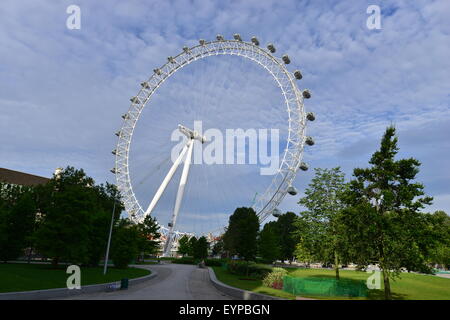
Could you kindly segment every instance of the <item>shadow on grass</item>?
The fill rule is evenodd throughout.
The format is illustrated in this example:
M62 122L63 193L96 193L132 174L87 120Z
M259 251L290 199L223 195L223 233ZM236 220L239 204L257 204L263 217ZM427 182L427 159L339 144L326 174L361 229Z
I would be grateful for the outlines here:
M369 291L367 299L370 300L385 300L384 290L379 290L373 289ZM392 292L391 293L392 299L395 300L404 300L408 297L404 294L400 294Z

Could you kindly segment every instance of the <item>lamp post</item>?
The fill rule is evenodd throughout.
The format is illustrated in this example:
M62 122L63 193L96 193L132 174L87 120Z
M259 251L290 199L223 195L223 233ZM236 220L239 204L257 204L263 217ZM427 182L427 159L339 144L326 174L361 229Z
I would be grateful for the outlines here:
M114 196L114 201L112 215L108 239L106 252L105 256L104 267L104 275L105 275L107 271L107 267L109 255L110 244L111 240L112 232L113 227L115 210L116 202L115 198Z

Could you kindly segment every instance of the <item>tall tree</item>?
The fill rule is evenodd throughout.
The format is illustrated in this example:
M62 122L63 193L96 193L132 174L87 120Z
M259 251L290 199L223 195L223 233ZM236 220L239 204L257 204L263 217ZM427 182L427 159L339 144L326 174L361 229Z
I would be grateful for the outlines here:
M101 184L101 185L93 187L92 190L96 195L96 202L89 216L88 249L88 264L96 267L105 253L113 209L114 211L114 223L115 225L120 218L120 214L124 208L122 203L120 201L120 196L116 186L108 183L105 185Z
M294 256L294 252L296 245L296 241L294 235L295 229L295 223L297 216L292 212L287 212L279 216L277 220L275 225L277 229L277 234L279 250L279 259L292 261Z
M443 211L437 211L429 216L431 228L433 228L434 233L438 238L438 244L433 248L429 257L429 262L432 264L437 264L441 267L445 269L450 268L450 217Z
M354 262L364 268L373 263L378 264L382 271L383 275L385 299L392 299L390 280L399 275L402 267L412 270L427 271L426 258L431 245L428 230L429 222L424 214L419 210L432 203L432 198L424 195L424 185L413 181L419 171L420 162L413 158L394 160L398 150L397 144L398 140L395 134L395 128L392 126L387 128L381 141L380 149L373 154L369 162L371 166L365 169L358 168L353 171L354 178L350 183L350 190L345 193L343 198L349 207L344 210L340 218L345 229L345 235L352 248Z
M214 244L212 248L212 254L213 256L222 255L224 250L224 246L223 237L219 238Z
M159 239L161 235L159 232L159 226L157 223L156 218L147 215L142 222L138 224L138 229L140 237L138 245L142 256L146 254L152 255L156 253L159 247Z
M139 252L139 248L140 234L139 227L129 219L120 219L114 228L111 244L111 258L114 264L118 268L126 268L131 261L136 257Z
M280 253L278 233L278 227L275 221L272 221L265 224L262 230L259 235L259 254L261 255L262 259L266 261L271 263L280 257Z
M188 255L192 257L194 256L195 250L196 245L198 240L195 236L191 236L193 237L189 238L188 247Z
M51 258L54 266L61 260L74 263L88 263L96 265L105 249L112 208L116 202L116 220L123 208L117 189L112 185L96 186L93 179L85 174L84 170L68 167L59 174L54 176L48 183L37 188L37 206L42 214L42 218L36 231L34 237L38 251L45 256Z
M297 235L302 242L301 248L305 255L307 249L309 254L319 261L328 262L333 261L335 269L336 279L339 279L339 267L342 245L343 241L341 240L337 216L345 206L341 200L341 196L345 189L344 175L338 167L330 169L315 168L315 175L305 192L305 196L298 202L307 209L300 213L301 218L297 221Z
M232 254L236 254L248 262L249 261L254 260L257 252L257 237L259 229L259 219L255 211L251 208L242 207L236 209L229 219L228 227L224 235L224 247Z
M199 238L196 243L193 251L193 255L194 259L203 259L207 258L208 254L208 249L209 245L207 240L206 237L203 236Z
M18 258L24 254L24 249L31 246L31 236L33 232L36 219L36 213L37 211L34 198L35 193L33 188L8 185L1 183L0 188L0 260L4 262Z
M178 253L184 256L188 254L189 254L190 250L189 241L189 237L186 235L184 235L179 239L178 244Z

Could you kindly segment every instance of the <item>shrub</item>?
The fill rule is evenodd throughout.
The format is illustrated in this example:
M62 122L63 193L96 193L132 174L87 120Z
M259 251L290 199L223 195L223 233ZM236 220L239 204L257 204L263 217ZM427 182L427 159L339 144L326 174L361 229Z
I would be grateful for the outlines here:
M227 261L224 259L205 259L205 265L208 266L215 266L219 267L223 265Z
M281 268L273 268L273 271L267 274L262 281L264 286L271 287L278 289L282 289L283 283L283 277L287 275L287 271L285 269Z
M110 256L116 268L127 268L129 263L137 256L138 252L138 246L139 234L135 225L130 220L126 219L121 219L113 232L114 236L111 243L111 252Z
M191 257L183 257L179 259L174 259L173 258L172 263L177 264L196 264L197 262L198 261Z
M271 267L265 265L261 265L254 263L251 262L247 264L247 262L239 261L232 261L227 265L227 269L230 273L243 276L247 275L247 269L248 271L248 275L249 275L255 278L261 279L265 277L272 269Z

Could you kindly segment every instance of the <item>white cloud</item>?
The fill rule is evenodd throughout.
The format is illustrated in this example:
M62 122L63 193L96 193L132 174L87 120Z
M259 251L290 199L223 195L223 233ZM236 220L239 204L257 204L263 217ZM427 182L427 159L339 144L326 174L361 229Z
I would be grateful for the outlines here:
M218 32L228 38L238 31L245 40L256 34L264 47L269 41L275 44L279 56L287 52L291 58L290 70L301 69L304 76L298 86L312 89L313 97L306 101L306 110L316 112L317 120L309 126L308 133L316 139L316 146L306 149L305 159L313 167L332 167L341 165L349 177L354 166L365 166L387 125L394 122L399 132L401 155L418 157L423 163L419 179L425 183L427 194L448 195L449 150L448 143L449 130L450 36L449 1L398 1L393 4L382 3L382 30L372 32L366 28L366 9L370 1L352 2L247 1L239 2L199 1L78 1L82 11L82 30L69 31L65 26L67 1L2 1L0 27L0 150L2 166L48 176L57 166L74 165L82 167L98 181L113 180L108 170L113 166L112 150L116 142L114 133L121 125L120 115L126 112L130 97L136 94L140 82L150 76L153 69L163 64L168 56L177 54L184 45L195 45L200 38L213 39ZM229 64L232 60L213 58L185 69L164 85L152 101L152 108L143 113L132 149L136 181L142 181L151 171L157 171L137 188L142 199L147 202L165 174L165 167L156 170L170 146L165 144L165 138L180 119L189 122L200 116L211 126L278 127L286 121L281 96L263 70L241 61ZM229 168L193 169L191 188L183 205L187 211L205 213L208 208L213 212L231 212L236 206L251 203L254 194L263 192L269 182L246 171ZM170 213L176 189L175 182L160 206ZM296 197L286 197L282 209L299 212ZM295 184L302 190L311 178L311 172L299 174ZM448 201L439 200L443 210L450 212ZM201 199L205 199L200 205L188 199Z

